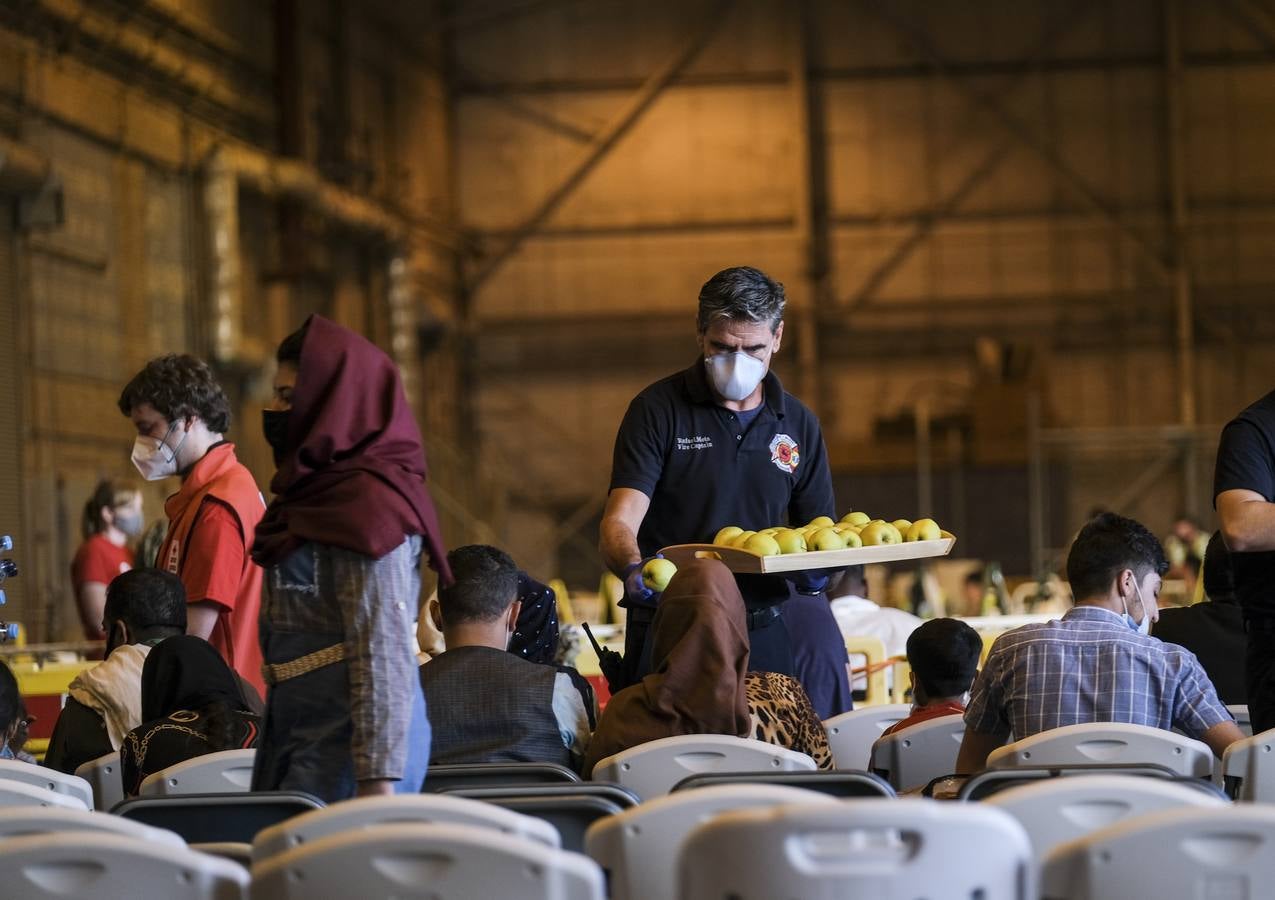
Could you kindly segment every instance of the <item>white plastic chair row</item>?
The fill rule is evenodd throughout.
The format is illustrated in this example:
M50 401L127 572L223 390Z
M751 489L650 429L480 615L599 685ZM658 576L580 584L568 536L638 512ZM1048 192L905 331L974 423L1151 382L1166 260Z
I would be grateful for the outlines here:
M1269 730L1233 743L1224 752L1221 765L1225 779L1241 779L1236 797L1240 801L1268 803L1275 801L1275 730Z
M998 748L989 755L986 767L990 769L1037 768L1044 766L1096 764L1156 764L1185 777L1207 778L1212 774L1214 758L1211 749L1204 743L1163 729L1120 723L1087 723L1052 729Z
M874 743L881 737L884 731L910 714L911 706L907 704L885 704L858 708L823 721L835 766L839 769L867 770Z

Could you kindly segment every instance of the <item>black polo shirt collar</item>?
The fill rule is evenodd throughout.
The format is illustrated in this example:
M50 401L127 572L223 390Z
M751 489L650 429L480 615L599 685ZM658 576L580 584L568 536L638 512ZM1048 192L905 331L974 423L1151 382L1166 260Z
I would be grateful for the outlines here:
M702 405L721 406L708 383L704 357L700 356L695 363L684 372L684 387L687 395L691 402ZM783 419L785 415L785 392L779 379L772 371L768 371L763 380L764 403L778 419Z

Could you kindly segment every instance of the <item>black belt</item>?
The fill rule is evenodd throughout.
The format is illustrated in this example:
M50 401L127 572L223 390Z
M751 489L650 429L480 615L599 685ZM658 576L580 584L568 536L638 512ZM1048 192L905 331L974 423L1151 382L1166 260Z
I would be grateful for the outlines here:
M782 616L778 604L750 610L746 613L747 625L747 630L751 632L767 627Z

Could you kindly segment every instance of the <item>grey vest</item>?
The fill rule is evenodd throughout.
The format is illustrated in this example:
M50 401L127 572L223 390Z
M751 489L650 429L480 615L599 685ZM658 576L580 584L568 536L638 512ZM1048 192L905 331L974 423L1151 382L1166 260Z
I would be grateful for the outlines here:
M487 647L467 646L448 650L419 668L432 732L431 765L489 762L547 762L570 765L569 749L563 744L551 703L557 671L552 667L535 664L506 652Z

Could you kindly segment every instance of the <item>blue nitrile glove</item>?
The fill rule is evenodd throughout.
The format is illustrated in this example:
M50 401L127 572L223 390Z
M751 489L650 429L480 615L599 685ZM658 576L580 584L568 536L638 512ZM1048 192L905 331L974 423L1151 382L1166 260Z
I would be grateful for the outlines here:
M830 580L827 570L804 570L784 573L784 577L793 585L798 593L804 595L819 595L825 590Z
M620 603L621 607L641 606L654 607L658 600L658 594L644 583L642 571L646 564L655 559L663 559L662 554L656 554L629 565L625 570L623 579L624 589L624 596Z

